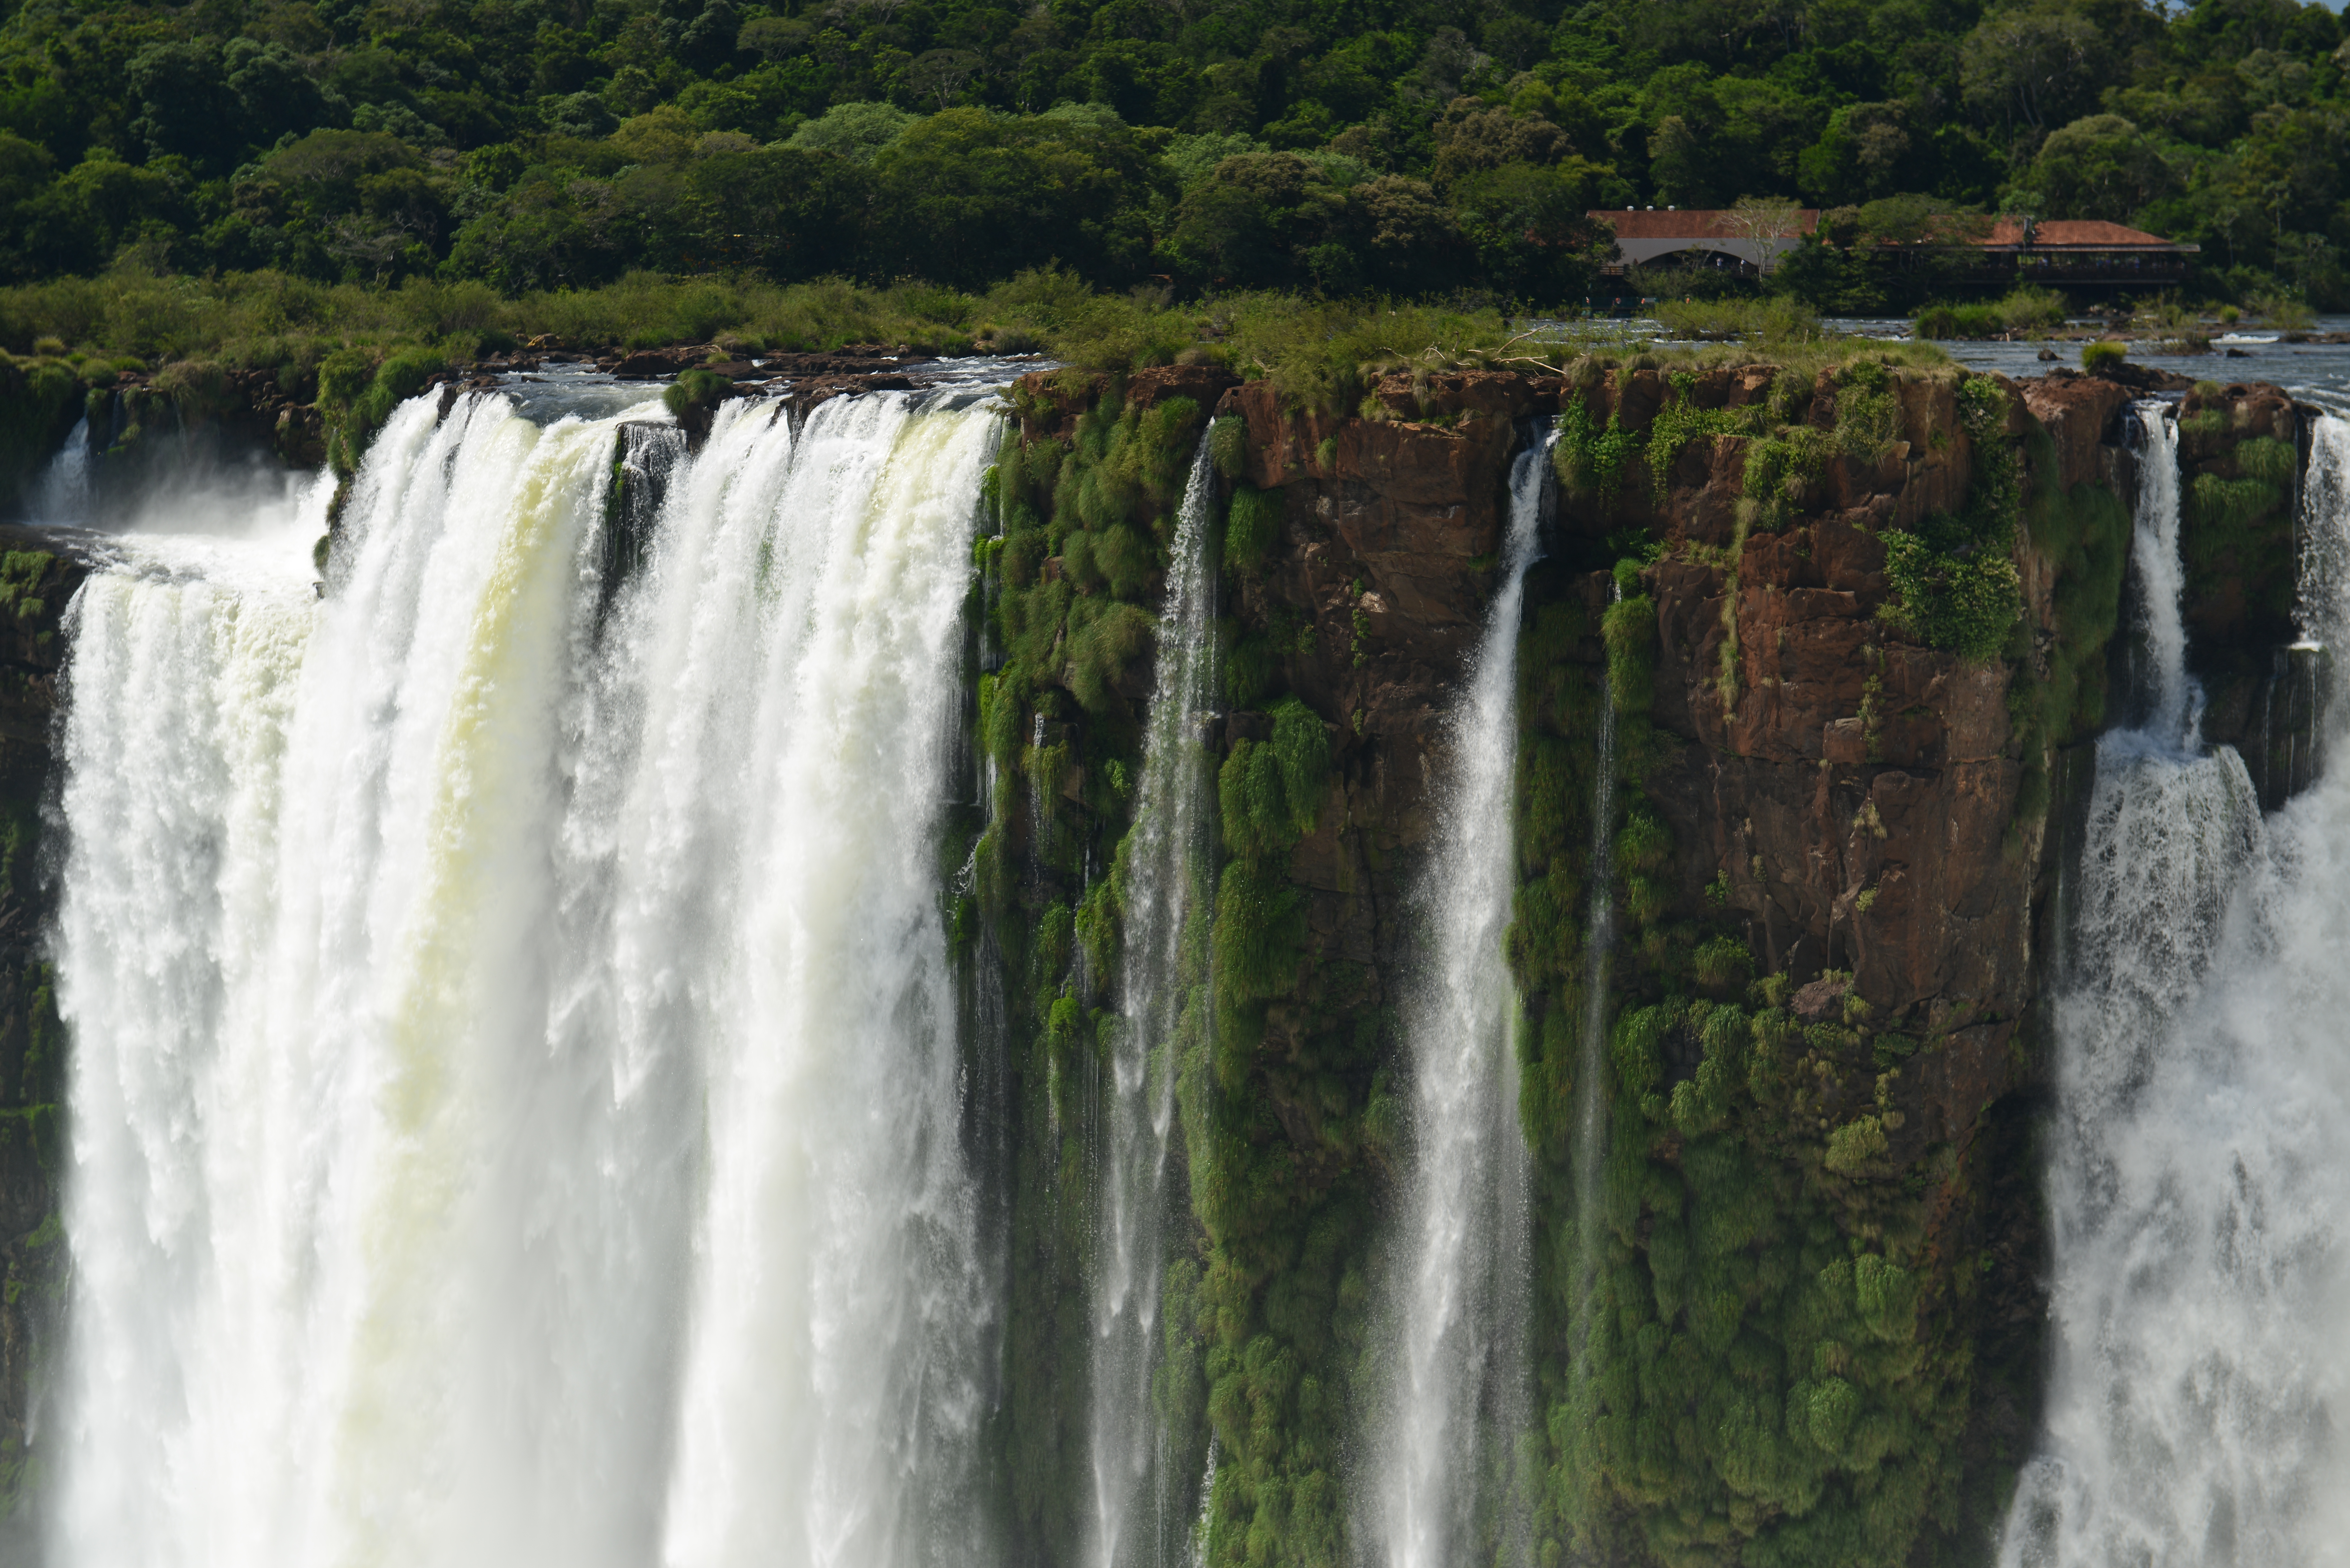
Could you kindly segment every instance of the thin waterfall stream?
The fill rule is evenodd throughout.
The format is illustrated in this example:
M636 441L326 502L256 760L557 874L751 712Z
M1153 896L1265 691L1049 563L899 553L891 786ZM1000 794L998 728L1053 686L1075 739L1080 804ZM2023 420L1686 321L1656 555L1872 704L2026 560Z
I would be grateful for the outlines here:
M1451 780L1440 797L1440 827L1424 896L1432 947L1406 1025L1412 1074L1412 1155L1392 1290L1396 1360L1373 1505L1383 1557L1391 1568L1441 1568L1471 1553L1491 1557L1509 1526L1500 1518L1515 1436L1532 1419L1526 1391L1529 1314L1528 1156L1518 1123L1513 1037L1518 1005L1502 948L1516 873L1511 799L1516 753L1516 675L1524 574L1536 554L1548 441L1535 441L1513 461L1501 576L1450 735Z
M1157 687L1150 703L1136 818L1119 871L1125 930L1119 1027L1112 1058L1108 1146L1093 1304L1091 1469L1095 1507L1091 1560L1100 1568L1167 1563L1180 1555L1190 1520L1170 1495L1179 1482L1150 1396L1157 1362L1170 1142L1175 1120L1173 1050L1185 1011L1203 1005L1205 922L1191 917L1212 907L1211 842L1213 762L1201 726L1213 717L1215 689L1214 476L1208 439L1203 435L1191 465L1178 517L1159 624Z
M2350 1327L2350 1284L2339 1217L2350 1211L2350 1169L2338 1133L2350 1111L2350 1069L2339 1048L2341 1018L2350 1015L2350 776L2334 771L2264 820L2244 765L2232 749L2199 747L2178 606L2176 449L2159 408L2140 408L2146 431L2136 554L2146 616L2145 722L2100 741L2068 951L2054 1003L2059 1078L2047 1199L2054 1227L2054 1361L2043 1449L2022 1474L2001 1551L2008 1568L2139 1568L2350 1562L2350 1490L2341 1484L2340 1429L2350 1410L2340 1343ZM2320 420L2303 501L2300 617L2303 645L2338 646L2350 626L2342 560L2350 532L2350 425Z

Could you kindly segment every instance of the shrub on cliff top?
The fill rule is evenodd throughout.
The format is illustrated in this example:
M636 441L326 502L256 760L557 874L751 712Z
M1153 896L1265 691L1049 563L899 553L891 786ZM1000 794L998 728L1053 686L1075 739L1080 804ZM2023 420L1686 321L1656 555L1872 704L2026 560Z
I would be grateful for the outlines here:
M377 364L367 349L346 348L331 356L318 368L318 403L328 418L328 455L336 472L346 474L355 472L369 445L398 404L416 393L432 375L447 368L446 356L424 349L403 349Z
M1695 374L1683 369L1670 376L1671 393L1653 420L1647 433L1646 460L1651 474L1655 500L1661 505L1668 494L1671 470L1682 449L1693 441L1710 441L1718 436L1742 432L1753 428L1762 410L1758 409L1700 409L1695 400Z
M1595 416L1590 398L1570 395L1565 401L1552 452L1553 466L1569 495L1610 500L1616 495L1628 463L1640 446L1639 436L1621 430L1618 415L1612 408L1603 429Z
M663 392L663 402L672 416L682 421L700 410L712 406L733 393L733 384L729 378L705 369L692 369L683 372Z

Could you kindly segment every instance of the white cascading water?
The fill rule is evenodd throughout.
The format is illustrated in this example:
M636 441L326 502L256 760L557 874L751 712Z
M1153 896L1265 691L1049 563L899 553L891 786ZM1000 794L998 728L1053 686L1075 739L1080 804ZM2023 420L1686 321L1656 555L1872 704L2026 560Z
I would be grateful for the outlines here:
M704 452L678 467L643 569L606 605L599 535L620 422L660 417L658 401L540 425L500 394L398 409L352 489L329 597L313 599L306 556L317 517L250 566L181 540L134 538L73 609L63 809L70 837L57 940L61 1010L73 1026L73 1337L50 1460L61 1473L49 1543L56 1563L170 1565L914 1563L967 1556L970 1452L984 1394L987 1319L962 1154L954 998L931 846L946 782L970 540L996 417L888 395L824 403L795 439L773 403L727 404Z
M2153 400L2134 405L2142 437L2131 560L2139 587L2143 618L2140 631L2141 677L2152 714L2141 731L2175 747L2190 744L2196 717L2191 709L2199 700L2186 669L2186 631L2178 610L2184 580L2179 551L2180 508L2177 426L2167 403Z
M2071 952L2054 1002L2060 1070L2048 1199L2054 1231L2053 1363L2043 1451L2022 1472L2001 1550L2006 1568L2153 1568L2350 1562L2350 1454L2343 1449L2350 1284L2339 1227L2350 1209L2350 1165L2340 1129L2350 1120L2350 1065L2340 1047L2350 995L2350 774L2335 770L2263 823L2246 770L2232 750L2198 752L2178 606L2176 467L2142 481L2138 543L2156 703L2146 727L2102 740L2077 887ZM2303 496L2303 638L2335 647L2350 630L2350 581L2340 569L2350 534L2350 423L2321 421ZM2148 569L2149 535L2172 541L2168 558ZM2175 448L2149 441L2149 463L2175 464Z
M1412 1162L1388 1300L1395 1358L1369 1510L1380 1551L1390 1568L1444 1568L1471 1555L1480 1499L1491 1499L1525 1420L1530 1250L1527 1149L1518 1123L1513 1032L1518 1004L1502 947L1516 875L1512 796L1516 753L1516 664L1524 573L1535 555L1546 450L1537 441L1514 463L1501 580L1449 739L1451 774L1439 805L1440 824L1421 901L1431 950L1406 1021L1412 1080Z
M1214 708L1214 480L1208 441L1201 438L1178 516L1158 640L1157 685L1149 711L1136 819L1122 852L1124 941L1118 1030L1112 1056L1109 1130L1092 1300L1091 1450L1095 1536L1089 1556L1097 1568L1159 1563L1170 1537L1173 1482L1150 1394L1158 1358L1167 1168L1175 1106L1173 1048L1183 1011L1194 1002L1184 981L1187 941L1196 948L1204 933L1189 916L1212 908L1209 829L1213 767L1202 728Z

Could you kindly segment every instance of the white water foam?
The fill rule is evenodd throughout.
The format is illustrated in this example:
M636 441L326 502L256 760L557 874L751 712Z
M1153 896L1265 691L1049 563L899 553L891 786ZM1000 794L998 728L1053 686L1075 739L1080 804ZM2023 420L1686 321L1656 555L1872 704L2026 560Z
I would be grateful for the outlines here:
M2350 1168L2340 1129L2350 1117L2350 1065L2339 1048L2350 992L2350 776L2334 772L2263 825L2246 771L2232 751L2180 752L2175 709L2160 702L2147 731L2110 735L2100 744L2072 951L2054 1006L2060 1073L2049 1195L2054 1235L2054 1362L2043 1452L2023 1471L2001 1551L2008 1568L2149 1568L2350 1562L2350 1457L2342 1448L2350 1299L2340 1218L2350 1211ZM2338 564L2350 521L2343 503L2350 427L2323 421L2304 507L2303 633L2331 642L2350 621ZM2158 693L2187 689L2182 661L2153 672Z
M2133 406L2143 434L2132 557L2141 592L2141 638L2148 666L2145 677L2153 714L2143 727L2147 733L2164 737L2177 746L2190 742L2194 701L2185 664L2186 633L2179 609L2184 576L2179 553L2180 510L2177 428L2169 404L2155 399Z
M729 405L706 452L680 472L647 568L606 610L598 536L619 423L659 406L540 426L489 395L397 410L352 489L330 597L314 598L307 559L273 579L201 541L133 540L72 610L63 810L70 836L57 938L60 1007L76 1032L67 1220L75 1268L61 1425L40 1446L61 1472L48 1554L58 1564L213 1565L802 1563L894 1565L969 1554L962 1503L985 1359L947 959L931 865L979 477L996 424L982 410L919 412L899 396L831 401L796 441L768 407Z

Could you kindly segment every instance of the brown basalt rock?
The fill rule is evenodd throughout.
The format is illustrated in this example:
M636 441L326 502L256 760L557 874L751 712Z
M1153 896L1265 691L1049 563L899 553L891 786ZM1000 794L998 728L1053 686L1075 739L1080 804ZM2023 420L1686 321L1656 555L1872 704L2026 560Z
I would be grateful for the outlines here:
M1954 512L1963 505L1972 466L1971 444L1957 417L1956 382L1938 378L1905 379L1897 383L1902 425L1901 476L1894 489L1900 498L1893 518L1900 526L1909 527L1934 512Z
M1476 373L1430 379L1429 385L1452 423L1342 419L1308 410L1284 410L1271 382L1249 382L1232 389L1223 405L1247 421L1248 482L1263 490L1291 489L1291 515L1306 516L1335 538L1379 601L1389 628L1415 642L1418 629L1452 629L1471 624L1482 606L1487 573L1476 567L1499 548L1507 453L1517 439L1516 416L1540 406L1544 392L1527 378ZM1399 400L1410 389L1405 379L1388 393Z
M1664 374L1657 369L1639 369L1626 373L1618 372L1611 374L1611 389L1614 394L1614 412L1623 431L1638 434L1646 431L1663 405L1672 386Z
M1221 367L1209 365L1181 365L1149 368L1132 372L1126 383L1126 398L1130 405L1145 409L1176 396L1191 400L1204 413L1213 410L1226 389L1237 384L1240 378Z
M315 405L286 405L280 407L272 432L272 447L288 467L311 468L322 467L326 460L324 420Z
M784 396L795 416L804 416L821 404L838 397L878 391L910 390L917 385L910 377L894 372L860 375L827 375L790 383Z
M2009 1050L2018 1024L2010 1020L1960 1028L1942 1037L1938 1048L1920 1054L1900 1077L1896 1101L1907 1108L1905 1130L1911 1158L1930 1145L1959 1142L1970 1136L1984 1112L2009 1089L2014 1072Z
M1844 1000L1849 990L1847 980L1824 978L1811 982L1799 989L1794 998L1793 1010L1798 1019L1807 1023L1815 1023L1841 1018Z
M1110 385L1110 377L1097 373L1062 370L1031 372L1015 379L1012 400L1019 414L1024 440L1070 439L1078 417L1096 407ZM1228 370L1210 364L1148 368L1131 372L1123 382L1123 397L1129 405L1145 410L1171 397L1191 399L1203 412L1214 412L1239 379Z
M669 378L696 363L699 358L690 349L651 349L631 352L610 365L609 373L622 379L646 379Z
M2296 639L2298 485L2272 466L2287 452L2305 463L2310 431L2318 413L2271 384L2238 384L2191 390L2179 405L2178 428L2181 512L2179 543L2186 576L2180 609L2189 635L2189 666L2206 693L2204 738L2238 747L2264 805L2272 808L2305 783L2314 709L2302 696L2287 647ZM2257 441L2263 450L2256 456L2245 447Z
M1641 575L1656 607L1658 637L1652 722L1691 743L1643 786L1670 824L1683 865L1674 878L1683 910L1702 913L1699 889L1718 877L1765 968L1803 981L1826 969L1847 970L1873 1017L1924 1030L1929 1017L2013 1022L2027 1012L2036 990L2032 950L2040 862L2036 828L2016 842L2023 773L2011 711L2013 673L2006 664L1968 665L1949 652L1920 647L1887 621L1886 535L1925 515L1962 506L1971 462L1950 380L1899 379L1903 437L1878 462L1831 460L1805 514L1780 532L1750 535L1731 576L1720 552L1741 473L1733 440L1716 454L1683 455L1651 527L1671 552ZM2112 462L2097 441L2127 396L2112 384L2074 379L2049 397L2036 385L2012 403L2011 421L2028 431L2035 405L2062 420L2058 479L2101 478ZM2034 628L2052 625L2054 569L2022 543L2017 555ZM1835 388L1815 385L1808 417L1833 429Z
M1669 919L1709 922L1732 911L1762 971L1793 980L1791 1004L1804 1024L1865 1025L1915 1044L1894 1073L1855 1054L1822 1079L1811 1107L1828 1121L1882 1111L1894 1168L1973 1137L1986 1110L2039 1069L2033 1044L2051 870L2042 817L2023 811L2027 766L2016 699L2054 636L2058 567L2021 537L2016 554L2030 636L2023 663L1971 663L1917 643L1879 616L1887 602L1886 536L1911 518L1964 504L1965 452L1950 390L1904 387L1905 452L1880 464L1834 464L1804 513L1781 531L1748 536L1732 574L1717 541L1727 464L1716 457L1676 463L1671 491L1648 524L1668 553L1640 574L1658 618L1652 723L1682 742L1642 778L1644 796L1672 833ZM2113 444L2127 389L2080 377L2023 387L2012 418L2029 432L2034 409L2046 410L2058 461L2043 483L2108 483L2130 464ZM2182 447L2189 471L2233 479L2232 452L2252 436L2293 437L2304 416L2272 389L2242 388L2189 400L2227 413L2224 430L2203 420L2201 444ZM2205 592L2251 594L2259 579L2230 556ZM1833 419L1826 389L1819 389L1813 417ZM2289 543L2289 533L2267 530L2259 547Z
M1392 419L1407 422L1451 422L1468 412L1513 422L1536 412L1555 412L1564 383L1555 377L1507 371L1465 371L1431 373L1389 373L1378 379L1371 394Z
M1238 582L1232 613L1253 636L1277 636L1280 685L1305 701L1331 724L1332 787L1315 827L1292 852L1290 876L1304 896L1315 992L1295 1013L1279 1003L1270 1010L1262 1061L1275 1116L1293 1141L1319 1125L1310 1077L1284 1088L1284 1064L1311 1056L1305 1029L1344 1027L1399 1001L1397 980L1407 955L1409 891L1436 829L1436 792L1446 765L1447 724L1466 661L1482 629L1506 509L1509 459L1523 418L1556 409L1557 378L1489 371L1384 377L1372 390L1383 418L1345 417L1283 406L1274 387L1262 380L1230 387L1217 410L1245 421L1246 483L1282 495L1282 528L1262 571ZM1225 746L1271 734L1264 716L1233 713L1225 726ZM1300 1145L1299 1158L1320 1162L1327 1153Z
M2102 477L2102 447L2117 441L2116 417L2133 398L2129 389L2109 379L2084 376L2073 371L2053 370L2043 379L2023 384L2023 403L2046 431L2055 448L2062 482L2067 488Z

